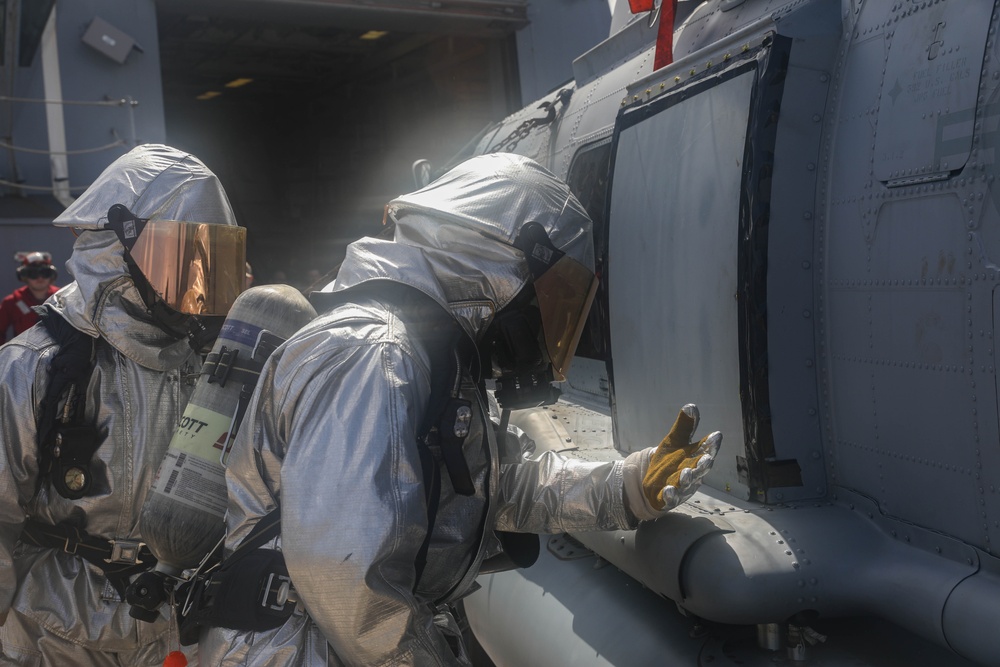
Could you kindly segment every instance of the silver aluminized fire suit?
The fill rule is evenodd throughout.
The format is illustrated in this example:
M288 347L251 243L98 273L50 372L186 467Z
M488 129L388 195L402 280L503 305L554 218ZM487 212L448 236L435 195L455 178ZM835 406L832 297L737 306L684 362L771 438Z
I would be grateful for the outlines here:
M424 573L416 585L414 564L428 527L428 515L416 437L431 395L428 355L416 334L456 319L467 336L477 342L495 315L531 280L523 255L511 245L521 225L534 219L543 225L556 247L593 268L590 220L564 184L528 158L506 154L474 157L421 191L393 201L388 208L397 224L394 241L362 240L351 244L335 283L326 290L342 294L345 301L300 330L268 360L259 383L228 465L227 553L239 544L261 517L280 503L281 535L268 545L280 548L302 604L280 629L252 633L216 628L203 632L200 650L205 665L466 665L455 640L454 619L436 612L436 603L455 600L470 590L483 559L497 549L493 531L554 532L635 527L636 521L623 505L621 462L596 464L565 460L549 452L536 461L504 465L484 401L467 369L460 393L474 405L473 427L463 446L476 491L472 497L456 495L446 473ZM420 291L412 297L382 296L377 287L352 298L352 291L375 281L402 283Z
M0 630L0 663L24 665L161 665L167 652L178 647L173 623L164 612L155 624L136 622L100 569L75 555L17 542L26 516L46 523L70 522L93 535L109 539L142 540L137 528L141 507L179 419L194 387L201 361L185 339L169 336L153 324L127 270L122 247L113 231L81 231L68 266L75 280L48 301L75 328L96 339L96 366L87 385L85 413L106 435L95 456L95 482L91 494L77 501L60 497L46 480L39 484L35 420L49 380L48 367L57 347L40 324L0 348L0 562L0 613L10 612ZM93 229L113 204L123 204L140 217L236 224L231 206L216 176L195 157L162 145L143 145L115 161L55 223Z

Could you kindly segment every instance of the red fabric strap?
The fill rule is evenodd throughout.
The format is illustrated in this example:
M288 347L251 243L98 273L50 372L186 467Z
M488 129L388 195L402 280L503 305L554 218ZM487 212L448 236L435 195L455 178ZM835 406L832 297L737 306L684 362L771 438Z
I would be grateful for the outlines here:
M653 68L654 71L673 63L673 54L672 50L675 12L677 0L662 0L660 14Z

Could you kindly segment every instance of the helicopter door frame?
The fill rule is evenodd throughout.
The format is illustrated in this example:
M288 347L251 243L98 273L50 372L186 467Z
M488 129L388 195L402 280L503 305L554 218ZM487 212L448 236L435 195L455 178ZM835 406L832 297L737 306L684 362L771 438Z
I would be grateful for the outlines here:
M788 38L769 36L755 47L691 80L683 87L622 109L617 118L613 135L606 211L607 243L603 259L609 301L608 368L616 448L629 452L658 442L682 404L696 402L709 425L724 432L723 450L708 478L709 485L749 499L767 501L768 488L802 486L797 460L776 461L771 422L768 376L767 315L767 256L772 174L778 115L791 46Z

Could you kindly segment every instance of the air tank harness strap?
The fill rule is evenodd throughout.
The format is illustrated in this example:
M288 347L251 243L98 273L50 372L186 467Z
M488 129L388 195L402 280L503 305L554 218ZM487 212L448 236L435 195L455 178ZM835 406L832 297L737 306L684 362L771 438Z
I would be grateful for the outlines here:
M280 509L277 507L261 518L241 544L208 576L196 577L178 589L178 597L187 599L179 614L179 640L181 645L188 646L198 642L201 627L217 627L258 632L280 627L295 610L297 599L280 550L260 548L280 534Z
M255 385L263 363L250 359L239 359L240 352L239 348L231 349L223 345L218 353L208 354L200 374L209 376L207 381L211 384L217 383L223 388L229 380Z
M221 388L230 380L242 383L242 389L238 400L234 423L241 424L264 363L267 359L285 340L267 330L260 330L251 358L241 359L239 348L230 349L223 345L218 353L212 353L207 356L201 370L201 375L208 375L208 384L218 383Z
M74 328L51 306L45 305L37 309L42 324L59 348L51 359L48 371L49 380L45 395L40 402L37 426L37 443L39 451L39 486L46 477L60 496L73 500L81 498L88 493L92 485L91 460L103 441L97 426L86 421L84 413L85 391L94 366L95 339Z
M49 524L29 518L25 522L19 541L26 545L59 550L71 555L78 556L99 567L123 600L130 578L155 566L156 558L143 542L131 540L107 539L90 535L84 531L67 523Z

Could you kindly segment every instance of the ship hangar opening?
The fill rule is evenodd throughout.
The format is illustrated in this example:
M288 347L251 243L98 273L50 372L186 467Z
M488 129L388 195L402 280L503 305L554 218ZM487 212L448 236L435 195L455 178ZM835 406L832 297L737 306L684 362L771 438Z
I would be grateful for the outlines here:
M520 106L515 31L526 23L524 3L481 2L445 3L446 8L401 10L402 3L303 3L236 0L232 2L160 1L156 6L166 142L198 155L220 176L242 225L248 226L248 253L257 281L283 280L306 287L315 273L326 274L342 259L346 244L363 235L376 235L382 228L383 207L392 197L415 189L411 164L421 158L443 165L483 128Z
M65 263L72 251L74 236L50 224L112 161L139 143L168 143L202 158L221 178L241 224L248 228L248 254L258 282L285 281L305 287L311 273L325 274L338 265L349 241L381 232L384 203L415 188L412 163L423 158L437 167L445 165L484 129L572 79L572 60L607 37L612 19L608 0L103 0L0 0L0 233L0 248L50 251L64 281L69 278ZM0 272L0 289L4 294L19 286L13 273Z

